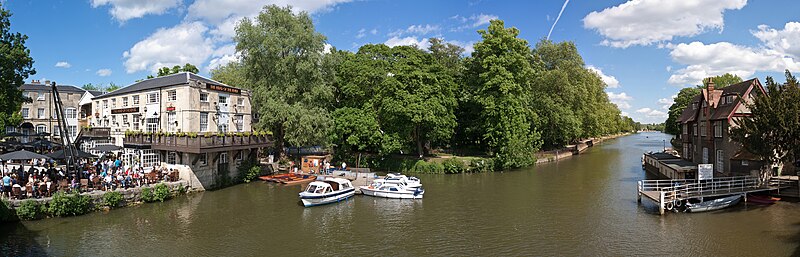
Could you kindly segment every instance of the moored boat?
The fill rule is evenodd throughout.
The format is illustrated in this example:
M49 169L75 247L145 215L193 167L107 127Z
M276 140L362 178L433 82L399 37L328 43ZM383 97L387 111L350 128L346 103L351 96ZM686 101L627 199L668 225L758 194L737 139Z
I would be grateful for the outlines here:
M730 196L708 201L697 203L686 203L686 212L690 212L694 213L699 212L713 211L729 207L734 205L738 203L741 199L742 195L733 195L735 196Z
M375 181L372 185L368 186L360 186L359 189L364 195L380 197L399 199L419 199L423 198L424 193L424 189L419 187L415 188L409 188L402 184L392 183L386 183L385 180L380 179Z
M781 198L772 197L768 196L755 195L751 195L747 197L746 202L750 203L767 205L775 203L775 202L780 200Z
M401 184L406 187L411 188L418 188L422 186L421 181L419 178L415 177L409 177L401 174L393 173L389 173L384 179L386 183L390 183Z
M303 175L301 176L297 176L285 178L278 181L279 182L283 184L295 184L313 181L317 179L317 177L312 175Z
M320 205L342 201L347 199L355 194L355 190L350 181L346 179L327 177L321 180L311 182L305 190L299 194L301 201L305 207Z

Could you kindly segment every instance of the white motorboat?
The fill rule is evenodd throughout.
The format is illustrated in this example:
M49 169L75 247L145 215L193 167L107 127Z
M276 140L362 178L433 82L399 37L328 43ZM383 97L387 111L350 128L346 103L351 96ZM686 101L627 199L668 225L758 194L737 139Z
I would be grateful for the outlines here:
M726 197L694 204L690 203L686 204L687 208L686 211L694 213L701 212L712 211L721 209L729 207L737 204L740 200L743 195L735 195Z
M363 186L359 187L361 191L364 195L389 198L400 199L422 199L424 194L424 189L419 187L415 188L408 188L402 184L394 183L386 183L385 180L376 180L372 185L368 186Z
M343 201L355 194L355 189L349 180L341 178L335 178L327 177L323 179L311 182L305 190L299 194L301 201L305 207L320 205Z
M386 183L390 183L401 184L409 188L418 188L422 186L421 181L419 178L415 177L408 177L404 175L395 173L389 173L384 179Z

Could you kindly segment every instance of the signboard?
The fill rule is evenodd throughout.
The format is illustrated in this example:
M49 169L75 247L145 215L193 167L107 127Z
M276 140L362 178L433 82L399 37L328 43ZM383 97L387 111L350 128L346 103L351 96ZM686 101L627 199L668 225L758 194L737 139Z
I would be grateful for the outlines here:
M236 94L240 94L241 92L241 90L237 88L229 87L220 85L210 84L206 84L206 88L212 90L219 91Z
M165 109L168 111L175 111L176 108L172 106L170 106Z
M713 164L698 164L698 180L702 180L711 179L713 178Z
M139 108L137 107L131 107L127 108L112 109L110 114L120 114L131 113L135 113L139 112ZM98 115L99 117L99 112Z

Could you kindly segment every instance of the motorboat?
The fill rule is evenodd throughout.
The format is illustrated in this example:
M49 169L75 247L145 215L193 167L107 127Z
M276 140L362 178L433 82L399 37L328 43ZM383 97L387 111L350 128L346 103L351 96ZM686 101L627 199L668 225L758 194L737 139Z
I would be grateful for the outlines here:
M379 197L391 198L398 199L422 199L424 194L424 190L420 187L413 188L409 188L402 184L394 183L386 183L385 180L380 179L375 181L372 185L368 186L360 186L359 188L364 195Z
M741 199L743 195L735 195L708 201L697 203L686 203L686 212L690 212L694 213L699 212L713 211L729 207L737 204Z
M421 181L419 178L415 177L409 177L401 174L393 173L389 173L384 179L386 183L390 183L401 184L409 188L418 188L422 186Z
M311 182L305 190L299 193L300 200L306 208L307 207L332 203L343 201L355 194L355 189L349 180L341 178L324 177L324 179Z

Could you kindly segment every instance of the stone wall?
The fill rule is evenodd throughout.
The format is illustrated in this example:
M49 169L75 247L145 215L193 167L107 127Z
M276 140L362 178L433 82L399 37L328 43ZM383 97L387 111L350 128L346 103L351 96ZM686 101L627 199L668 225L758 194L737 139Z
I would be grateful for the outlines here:
M141 201L141 192L143 188L148 187L152 188L155 184L149 186L115 190L116 192L120 192L124 197L126 203L139 202ZM41 205L49 203L53 199L49 197L44 198L33 198L18 200L8 200L9 207L18 208L22 202L31 200L36 201ZM95 191L82 193L82 195L87 195L92 198L95 205L99 205L102 201L102 198L105 193L110 191L93 190ZM178 181L176 182L163 182L167 185L171 192L178 191L182 187L188 189L188 181Z

